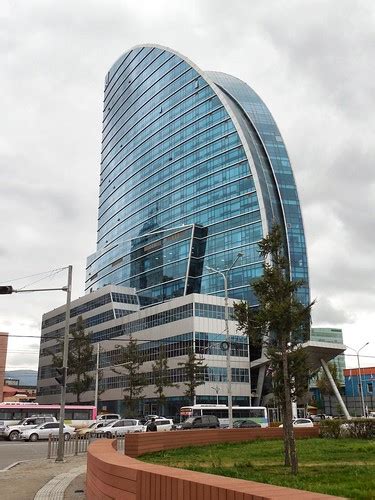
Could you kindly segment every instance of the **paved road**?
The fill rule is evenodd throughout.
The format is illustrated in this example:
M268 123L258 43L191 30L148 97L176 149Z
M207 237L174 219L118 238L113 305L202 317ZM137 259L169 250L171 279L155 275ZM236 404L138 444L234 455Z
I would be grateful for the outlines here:
M47 457L47 441L42 441L33 443L31 442L16 441L12 442L0 440L0 470L16 462L24 460L38 459Z

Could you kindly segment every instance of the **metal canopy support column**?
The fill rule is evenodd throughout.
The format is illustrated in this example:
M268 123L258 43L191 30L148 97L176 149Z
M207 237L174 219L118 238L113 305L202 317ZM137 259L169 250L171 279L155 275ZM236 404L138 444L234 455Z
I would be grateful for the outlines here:
M257 387L255 403L255 407L260 405L263 391L264 379L265 378L266 366L264 365L260 366L258 374Z
M321 364L329 381L337 399L346 418L350 420L351 417L339 392L331 373L327 364L324 359L320 359Z

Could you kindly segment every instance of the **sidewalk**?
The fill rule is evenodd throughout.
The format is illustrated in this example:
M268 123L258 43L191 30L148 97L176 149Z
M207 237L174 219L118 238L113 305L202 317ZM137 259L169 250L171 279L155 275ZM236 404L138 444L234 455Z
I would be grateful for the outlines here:
M76 490L84 490L84 486L85 474L82 474L80 469L85 468L87 458L85 454L80 456L67 457L65 463L56 463L54 459L49 460L45 459L27 461L19 464L7 471L0 473L0 496L2 500L34 500L35 495L50 481L60 474L72 473L72 478L74 478L74 472L80 472L77 478L73 479L70 485L66 487L65 495L60 497L66 499L83 500L85 497L83 493L76 493ZM57 498L59 496L52 496L54 491L53 483L51 483L50 492L50 498ZM42 498L49 498L48 494Z

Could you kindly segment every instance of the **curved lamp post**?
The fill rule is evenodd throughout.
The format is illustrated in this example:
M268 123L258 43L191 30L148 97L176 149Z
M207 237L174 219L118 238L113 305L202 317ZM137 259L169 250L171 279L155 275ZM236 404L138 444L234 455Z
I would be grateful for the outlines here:
M220 274L223 278L224 282L225 302L225 327L227 347L226 351L227 373L227 382L228 402L228 406L229 428L233 428L232 389L231 385L232 383L231 365L230 360L231 352L229 330L229 318L228 295L228 275L231 270L237 262L239 258L243 256L243 252L239 252L229 268L222 271L206 266L205 265L206 269L214 273Z
M357 357L358 372L359 380L360 395L361 399L362 411L362 415L367 417L366 413L366 409L364 399L363 388L361 376L361 371L359 353L362 350L370 343L366 342L360 349L356 350L355 349L348 346L346 346L348 350L349 349L355 352Z

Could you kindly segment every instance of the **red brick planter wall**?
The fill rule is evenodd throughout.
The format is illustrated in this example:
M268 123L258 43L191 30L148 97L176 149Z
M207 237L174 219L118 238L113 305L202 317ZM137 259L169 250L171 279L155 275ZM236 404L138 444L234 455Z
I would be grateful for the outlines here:
M283 429L276 427L272 428L238 429L220 429L190 430L170 432L164 432L142 433L130 434L126 436L125 453L131 457L136 457L145 453L192 446L202 446L210 444L229 442L238 442L259 439L282 439L283 435ZM319 437L319 426L312 428L307 428L295 429L295 434L297 438Z
M98 440L89 446L88 455L86 494L88 500L225 500L276 499L281 497L290 499L311 500L335 497L248 481L144 463L128 456L118 453L115 448L115 440ZM257 429L233 430L189 431L158 433L149 433L127 436L127 447L133 445L133 450L151 451L191 445L193 440L195 445L217 442L233 442L242 440L257 439L254 433ZM302 437L316 436L315 429L301 429L296 433ZM266 429L272 432L271 438L279 438L281 429ZM156 448L158 444L162 447Z

